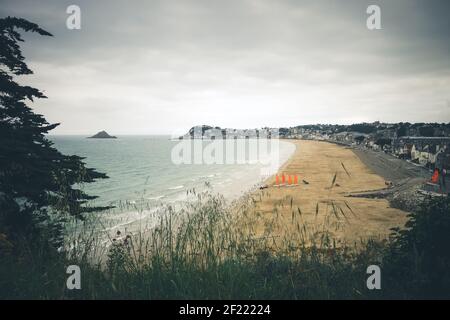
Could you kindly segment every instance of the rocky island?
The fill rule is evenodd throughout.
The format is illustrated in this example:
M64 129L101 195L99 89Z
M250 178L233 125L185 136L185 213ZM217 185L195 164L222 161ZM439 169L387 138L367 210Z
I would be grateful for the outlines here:
M112 136L110 135L105 131L101 131L96 134L90 137L87 138L104 139L114 139L118 138L116 136Z

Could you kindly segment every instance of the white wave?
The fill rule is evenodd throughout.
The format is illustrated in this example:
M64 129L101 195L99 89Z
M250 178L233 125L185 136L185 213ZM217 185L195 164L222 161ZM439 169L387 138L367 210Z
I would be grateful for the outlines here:
M167 189L169 190L178 190L184 188L184 186L182 185L178 185L180 186L177 186L173 187Z
M166 195L159 195L161 196L149 197L146 199L150 200L158 200L166 197L164 196Z

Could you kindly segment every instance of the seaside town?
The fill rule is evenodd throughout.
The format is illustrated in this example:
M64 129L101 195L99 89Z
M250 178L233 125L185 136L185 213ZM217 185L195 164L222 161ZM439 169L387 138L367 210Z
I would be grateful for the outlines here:
M206 139L229 138L256 138L260 137L269 138L276 136L283 139L296 139L325 141L382 152L427 168L432 170L436 169L440 171L450 169L450 124L428 123L382 123L377 121L372 123L364 123L348 125L333 125L329 124L301 125L294 127L274 129L268 128L244 130L238 129L225 129L204 125L191 128L188 133L180 138L202 138Z
M375 173L386 179L386 189L362 194L360 196L389 199L392 205L407 210L415 206L420 196L448 196L450 181L448 171L450 167L450 123L384 123L377 121L372 123L361 123L349 125L318 124L312 125L301 125L293 127L250 129L226 129L204 125L192 127L181 139L191 138L198 139L228 139L277 138L286 139L323 141L341 145L352 149L357 156Z
M374 122L349 125L312 125L300 126L289 128L280 128L279 133L281 138L292 139L302 139L323 140L351 146L356 146L386 153L394 156L400 159L409 160L414 163L430 169L448 170L450 167L450 124L426 123L399 123L395 124Z
M450 123L384 123L377 121L372 123L363 123L348 125L308 125L289 128L279 128L279 134L281 138L290 139L300 139L326 141L350 147L370 169L386 179L387 190L378 191L371 194L375 197L387 197L392 204L405 209L410 209L416 205L416 200L421 196L447 196L449 192L449 182L448 171L450 167Z

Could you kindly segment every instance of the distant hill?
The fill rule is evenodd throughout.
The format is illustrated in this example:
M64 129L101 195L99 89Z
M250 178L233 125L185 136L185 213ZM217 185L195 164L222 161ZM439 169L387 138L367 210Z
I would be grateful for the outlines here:
M273 137L272 129L268 128L252 129L241 129L223 128L216 126L215 127L208 125L200 125L192 127L185 135L179 137L179 139L236 139L263 138L269 138Z
M185 138L201 138L205 135L205 131L206 132L213 129L222 130L220 127L214 127L207 125L198 125L200 126L195 126L190 129L188 133L183 136L180 137L180 139Z
M87 138L105 139L114 139L118 138L116 136L112 136L110 135L105 131L101 131L96 134L90 137Z

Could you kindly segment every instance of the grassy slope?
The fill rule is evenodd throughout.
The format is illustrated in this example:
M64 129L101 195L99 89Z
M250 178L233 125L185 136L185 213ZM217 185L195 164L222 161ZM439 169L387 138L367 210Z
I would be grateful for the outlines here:
M0 267L0 298L67 299L75 298L90 299L326 299L449 297L449 252L444 250L450 241L449 199L433 200L412 216L408 231L401 231L388 243L366 242L361 251L346 247L333 248L332 241L322 241L318 244L304 245L292 234L285 235L283 241L274 241L268 232L265 237L255 239L253 229L235 223L236 217L230 215L222 199L211 195L199 195L199 200L178 212L168 209L157 228L141 237L122 238L113 242L108 251L107 259L103 263L92 253L101 251L98 242L87 236L79 242L78 250L67 254L57 254L45 249L35 250L45 245L35 245L33 250L20 249L21 255L3 252ZM66 290L65 285L67 277L65 270L70 263L80 265L82 274L82 290ZM380 265L382 269L382 290L368 290L366 286L366 267L372 264Z

